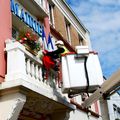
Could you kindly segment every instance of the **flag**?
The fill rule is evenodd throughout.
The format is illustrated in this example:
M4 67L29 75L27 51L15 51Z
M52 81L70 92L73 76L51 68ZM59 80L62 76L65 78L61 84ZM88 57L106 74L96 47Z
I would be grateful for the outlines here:
M51 37L49 33L47 44L48 51L53 51L54 50L52 38L51 40Z
M43 49L49 51L53 51L54 49L54 48L53 42L49 33L48 38L49 39L46 39L46 35L44 31L44 27L42 30L42 43Z
M42 30L42 45L44 50L47 50L47 45L46 36L44 31L44 27Z

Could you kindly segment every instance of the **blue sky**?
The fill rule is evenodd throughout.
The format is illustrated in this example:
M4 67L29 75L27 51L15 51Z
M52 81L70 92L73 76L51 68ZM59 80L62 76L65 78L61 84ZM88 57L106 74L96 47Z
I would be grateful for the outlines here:
M120 0L66 0L71 8L82 22L86 28L90 31L90 36L93 50L97 51L98 52L104 75L106 78L110 77L112 74L113 73L120 68Z

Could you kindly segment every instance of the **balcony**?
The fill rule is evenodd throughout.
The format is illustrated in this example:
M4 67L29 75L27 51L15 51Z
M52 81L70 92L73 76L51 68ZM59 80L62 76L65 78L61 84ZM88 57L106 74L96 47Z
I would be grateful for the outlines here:
M34 106L35 108L36 104L39 106L39 110L36 110L42 113L44 112L45 113L53 112L60 109L73 109L74 107L73 105L69 103L69 99L64 95L62 94L61 90L62 89L58 87L57 83L54 78L55 74L55 73L51 71L50 76L49 74L48 80L43 80L42 75L42 61L40 60L36 57L26 50L24 46L18 42L14 42L10 40L7 40L5 50L7 54L7 73L5 78L5 82L3 82L2 87L1 89L4 91L10 92L10 90L14 91L19 91L23 93L27 96L27 100L24 106L25 109L30 109L31 111L34 110L33 107ZM31 104L33 101L34 105L32 106ZM44 104L45 105L37 104L40 103ZM49 107L50 110L48 110Z
M21 0L17 0L29 11L30 11L32 15L36 16L36 17L41 19L47 16L48 16L48 10L46 9L45 0L27 0L23 1Z

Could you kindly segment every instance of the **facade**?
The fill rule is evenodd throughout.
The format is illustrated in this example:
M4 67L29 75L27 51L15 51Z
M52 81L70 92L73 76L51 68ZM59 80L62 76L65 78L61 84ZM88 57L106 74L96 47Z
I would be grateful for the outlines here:
M73 98L69 98L67 93L63 94L57 78L56 77L56 71L50 71L47 80L43 80L43 66L42 62L37 53L43 49L46 49L50 51L56 49L55 45L55 41L59 40L63 41L66 48L69 52L76 52L76 46L80 46L79 49L84 48L86 45L89 51L92 50L89 36L89 32L71 10L67 4L64 0L23 0L25 1L17 0L6 0L8 1L2 0L0 2L0 17L2 18L0 21L0 58L0 93L1 91L0 98L0 105L2 109L0 109L0 119L3 120L76 120L80 119L89 120L102 120L101 116L100 107L99 101L95 102L89 109L82 108L81 104L85 98L83 93L80 95ZM25 35L29 35L30 33L35 39L30 38L33 41L28 44L33 46L32 51L26 43ZM38 45L41 47L36 48L36 45ZM36 38L38 41L33 42Z
M113 94L110 98L111 99L107 101L108 105L108 109L109 113L108 111L109 115L109 119L112 120L119 120L120 118L120 95L117 93Z

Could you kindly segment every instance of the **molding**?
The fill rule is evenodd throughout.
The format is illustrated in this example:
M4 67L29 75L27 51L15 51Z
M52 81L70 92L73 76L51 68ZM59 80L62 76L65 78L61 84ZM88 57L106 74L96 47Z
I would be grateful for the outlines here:
M55 89L53 93L53 89L51 88L46 88L46 86L42 85L42 86L37 83L35 84L33 84L31 80L27 81L29 80L21 79L14 79L16 80L6 81L1 84L0 91L1 94L0 95L2 96L7 94L19 92L25 94L27 96L33 96L37 98L37 97L49 100L49 101L55 105L60 106L60 109L65 109L74 110L75 108L75 106L65 99L63 95L63 98Z
M52 0L53 2L59 9L62 13L68 20L71 24L72 26L73 24L73 26L80 35L85 39L86 39L86 34L90 33L89 32L84 26L81 22L73 12L70 7L69 7L65 1L61 0L53 0L55 1Z
M22 6L23 4L23 7L27 9L27 10L31 12L31 14L37 17L38 18L43 18L48 16L48 11L41 5L40 4L38 1L39 0L29 0L31 1L27 0L18 0L19 4L20 2ZM32 11L31 9L32 6ZM40 11L41 11L41 12L40 13Z

